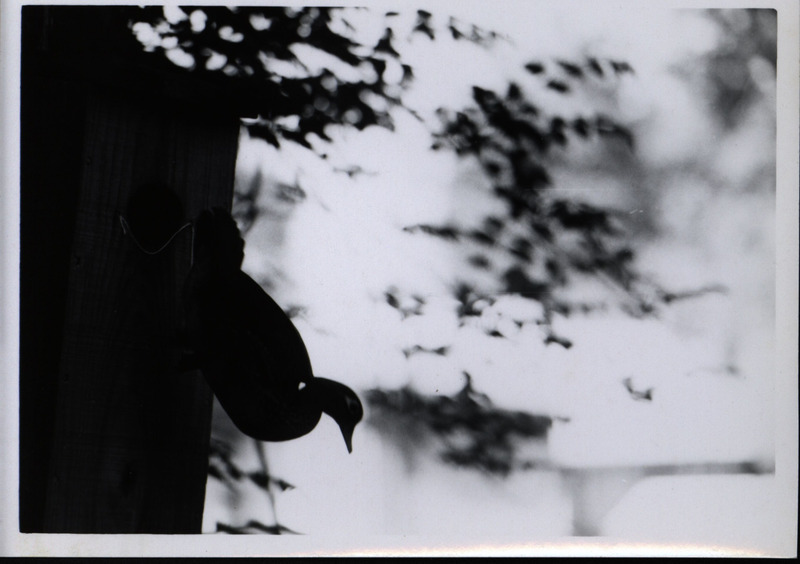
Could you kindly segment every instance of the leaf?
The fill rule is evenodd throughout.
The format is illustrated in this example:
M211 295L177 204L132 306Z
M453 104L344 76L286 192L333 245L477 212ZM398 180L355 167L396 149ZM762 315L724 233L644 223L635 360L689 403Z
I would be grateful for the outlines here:
M300 534L280 524L268 526L256 520L249 520L244 526L238 527L220 522L217 522L217 532L232 534L250 534L255 531L275 535L287 533L292 534Z
M432 14L426 11L422 10L418 10L417 13L418 18L416 23L411 33L415 32L422 33L426 35L432 40L436 39L435 38L434 32L430 24L430 21Z
M628 392L631 398L638 401L652 401L653 397L652 395L654 388L651 387L645 390L639 390L634 388L631 377L627 377L622 382L624 386Z
M588 61L589 66L594 72L597 76L602 78L604 76L604 72L602 66L596 58L589 58Z
M510 82L508 90L506 96L507 99L513 101L519 101L523 99L523 94L521 89L519 85L513 82Z
M386 301L391 307L395 308L399 308L401 306L400 305L399 301L395 295L389 292L384 293Z
M293 305L288 307L284 308L284 314L291 319L295 318L307 312L307 308L305 306L297 305Z
M219 532L231 534L243 534L247 533L241 528L238 528L221 522L217 522L216 527L216 531Z
M405 303L395 294L396 290L391 290L384 293L385 301L392 307L400 312L403 320L410 316L422 315L425 303L425 299L419 296L412 296L412 304Z
M452 18L451 17L451 21L448 25L448 29L450 30L453 40L460 40L464 38L465 37L463 33L454 25Z
M538 62L530 62L525 65L525 69L532 74L540 74L544 72L545 68L543 64Z
M290 534L299 534L299 533L279 524L269 526L255 520L249 520L245 527L258 530L269 534L278 535L287 533Z
M484 255L473 255L469 257L468 262L474 267L487 270L491 268L491 263L489 259Z
M211 477L223 482L227 481L223 475L222 471L218 468L212 464L209 464L208 469L208 475Z
M392 45L391 41L393 37L393 33L392 29L387 27L382 37L375 46L374 49L377 52L383 52L388 54L394 57L399 58L400 54L396 51Z
M294 485L289 483L282 479L273 479L273 482L279 487L281 491L286 491L297 488Z
M542 282L534 281L526 274L522 268L515 266L507 271L504 276L505 291L509 293L516 294L539 301L545 297L549 292L549 284Z
M260 138L276 148L280 148L280 143L272 128L263 124L253 124L246 126L250 135L256 138Z
M419 225L404 227L403 231L412 233L416 231L420 231L427 234L449 240L457 240L461 234L457 228L453 226L443 226L439 227L425 224L419 224Z
M493 302L493 298L478 295L470 285L461 282L454 290L454 296L459 303L456 313L459 318L480 316L485 306L489 305Z
M493 161L489 161L484 164L484 168L490 176L498 176L502 171L502 166L500 163Z
M553 242L555 237L550 225L537 220L533 220L530 224L531 230L539 237L545 241L549 243Z
M496 93L492 91L474 85L472 89L473 97L480 107L486 112L490 112L496 110L500 100Z
M270 476L269 476L262 471L255 471L247 474L247 476L255 485L264 490L268 491L271 480Z
M565 134L566 124L563 118L556 117L551 120L549 135L551 139L555 142L561 145L565 145L567 143L567 139Z
M570 87L562 81L555 80L551 80L547 83L547 87L557 92L562 93L567 93L570 91Z
M448 346L443 346L436 348L427 348L420 345L415 345L412 347L402 349L402 352L407 359L414 355L420 353L425 353L432 354L438 356L445 356L448 354L450 347Z
M616 61L612 60L610 63L615 73L619 75L622 74L629 73L633 74L634 70L627 62L621 61Z
M406 86L412 82L414 78L413 70L411 66L407 64L402 64L401 66L403 73L400 83L402 86Z
M522 260L528 262L532 259L533 251L533 245L529 240L522 237L516 237L512 243L510 250L511 254Z
M219 458L223 465L222 471L226 473L231 478L237 481L241 479L245 474L227 455L221 455L220 453Z
M703 296L709 293L716 293L725 294L729 291L724 285L715 284L691 290L679 291L667 291L660 289L656 290L660 298L664 303L669 304L675 301L690 299Z
M558 61L559 66L571 77L576 78L583 78L583 72L579 66L575 64L564 61Z
M576 118L572 123L572 129L582 137L585 138L589 136L590 130L590 124L586 119L582 118Z
M493 238L490 234L480 230L473 230L469 233L469 237L474 241L482 245L487 246L493 246L497 243L494 237Z
M566 349L572 348L573 344L570 340L556 335L550 332L547 336L544 341L546 345L553 343L559 344Z
M514 175L515 186L511 193L521 194L534 195L536 191L550 184L551 180L547 170L538 162L532 158L530 152L522 150L513 152L509 155Z
M504 226L503 220L495 216L489 216L484 219L483 225L486 232L491 235L498 235L502 230Z

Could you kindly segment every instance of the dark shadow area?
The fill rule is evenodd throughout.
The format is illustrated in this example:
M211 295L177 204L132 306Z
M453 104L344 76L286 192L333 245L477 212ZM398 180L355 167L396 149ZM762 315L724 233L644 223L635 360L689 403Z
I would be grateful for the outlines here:
M211 400L210 392L201 380L175 379L172 367L180 290L190 259L189 231L171 241L165 239L178 226L209 205L230 205L241 107L235 94L176 71L168 62L147 56L129 29L132 7L26 6L22 7L21 68L20 451L20 532L199 532L203 510ZM132 240L120 218L127 213L145 247L169 245L164 252L150 255Z

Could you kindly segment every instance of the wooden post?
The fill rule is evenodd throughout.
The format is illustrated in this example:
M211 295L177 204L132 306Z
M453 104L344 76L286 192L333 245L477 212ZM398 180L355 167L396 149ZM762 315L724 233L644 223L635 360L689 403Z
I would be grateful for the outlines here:
M26 532L112 533L200 533L206 480L212 394L200 376L178 374L178 328L182 287L191 262L191 229L184 229L159 254L146 254L123 228L119 216L137 215L129 226L150 251L162 245L179 226L210 206L230 207L239 128L236 109L219 101L193 98L192 93L202 91L202 84L183 84L177 96L173 85L188 78L149 74L137 66L108 69L109 58L90 34L103 37L127 31L108 27L120 23L114 8L27 7L23 10L23 52L41 50L40 56L26 56L23 69L21 373L21 531ZM131 201L149 185L148 207L131 210ZM114 83L113 76L123 76L131 90ZM38 297L52 285L55 296ZM68 103L58 102L67 84ZM88 78L74 68L88 66ZM60 112L46 111L53 103Z

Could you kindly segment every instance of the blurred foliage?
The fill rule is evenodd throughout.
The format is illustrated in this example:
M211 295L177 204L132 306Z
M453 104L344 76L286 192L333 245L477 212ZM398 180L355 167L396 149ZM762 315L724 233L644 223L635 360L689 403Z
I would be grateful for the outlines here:
M233 448L230 443L220 440L212 440L210 444L208 473L209 477L220 482L231 492L238 493L247 481L265 493L271 504L273 515L275 511L273 489L282 492L294 489L295 486L280 478L271 475L264 463L258 471L246 471L236 464L233 459L234 455ZM277 534L298 534L297 532L279 523L275 515L275 523L271 525L266 525L256 520L249 520L245 525L239 526L217 522L217 532L233 534L250 534L254 533Z
M710 108L723 125L728 128L736 127L751 104L756 98L765 79L774 80L777 61L777 11L773 9L706 10L707 17L715 23L720 32L721 40L719 47L708 54L703 63L707 69L705 73L707 84L703 86L711 93L708 99Z
M460 306L454 311L462 325L504 296L516 296L541 304L541 318L514 320L515 325L534 323L542 328L544 342L570 348L571 340L553 331L553 319L606 306L572 297L566 290L582 280L601 281L624 310L636 317L656 315L662 305L719 289L665 290L637 270L634 251L626 231L625 213L557 194L548 168L552 156L577 143L611 143L626 151L636 150L632 131L613 117L587 109L583 116L550 112L517 81L509 81L503 91L472 87L472 104L463 109L439 108L431 148L451 152L478 164L503 212L487 213L478 224L408 225L404 231L448 241L465 253L468 267L494 282L484 286L471 280L454 280L451 293ZM360 10L356 8L250 6L246 7L152 7L130 8L129 28L146 51L178 67L220 83L241 94L249 134L277 147L290 140L314 151L316 141L330 142L329 127L394 127L392 112L398 108L420 118L403 100L403 93L414 80L414 69L401 58L397 37L423 36L469 42L488 48L502 36L451 17L443 19L419 9L411 29L399 29L398 12L375 13L383 29L377 42L362 44L348 16ZM516 443L544 436L552 421L547 417L498 409L486 395L474 391L469 376L463 389L454 396L424 396L409 388L369 391L367 399L376 412L424 428L444 440L443 459L449 463L501 475L530 466L530 461L517 460ZM583 60L530 60L519 72L540 82L542 92L568 97L591 84L634 78L635 70L624 60L588 57ZM231 485L247 478L268 490L271 478L240 472L222 453L212 455L211 476ZM245 230L257 219L260 177L256 177L237 197L233 207ZM386 303L400 311L403 319L423 314L427 298L391 288L385 294ZM406 358L422 353L447 356L448 346L432 349L414 344L403 351ZM285 186L284 197L299 202L306 197L298 183ZM352 176L367 172L356 165L339 171ZM502 330L488 329L487 337L504 338ZM314 54L313 65L302 56L310 48Z
M503 409L494 405L488 396L475 390L470 375L464 371L466 379L463 388L453 396L420 394L409 386L394 390L372 389L367 394L366 399L383 421L378 423L378 427L387 423L406 428L411 435L417 434L414 428L422 427L431 430L444 444L439 453L442 460L455 466L473 468L489 474L505 476L515 470L535 469L535 460L520 459L517 448L520 441L545 438L552 421L550 417Z
M479 227L443 226L413 226L406 229L459 241L467 239L491 250L501 250L506 256L496 273L496 278L505 282L500 293L521 295L542 303L547 322L553 313L570 314L573 305L558 298L554 290L567 284L573 272L601 277L619 286L635 298L630 311L640 314L649 313L654 305L637 288L638 276L632 267L633 251L625 240L623 216L613 210L552 196L547 192L552 183L544 161L554 146L566 146L572 137L587 139L595 136L617 139L632 149L634 137L626 128L605 116L580 117L569 119L559 115L548 115L527 96L519 85L512 82L502 94L477 87L473 89L474 106L455 112L441 109L442 126L434 144L435 149L450 148L460 156L476 158L490 182L495 196L506 204L507 216L487 215ZM567 78L559 82L558 92L567 95L572 89L571 81L581 81L584 72L579 65L561 61L559 66L570 69ZM545 65L535 62L528 65L551 86L554 80L546 77ZM490 270L494 265L487 258L472 262L476 267ZM586 70L594 67L587 62Z
M678 290L666 289L637 269L631 237L626 228L627 212L580 201L556 192L548 169L554 153L577 143L609 142L628 152L635 152L633 131L610 116L585 110L583 116L549 112L516 81L510 81L503 92L473 86L471 106L462 109L440 108L437 112L440 122L431 147L438 151L449 150L478 164L495 199L503 203L504 213L489 212L476 224L449 223L408 225L403 231L441 239L462 250L467 268L489 274L453 281L452 292L459 305L454 312L461 326L479 318L498 301L512 296L539 303L541 316L521 318L512 314L513 328L532 323L542 329L544 343L570 348L573 341L553 331L553 319L607 308L607 301L615 301L623 311L635 318L658 316L660 309L677 301L727 291L720 285ZM485 395L475 393L468 376L464 389L455 396L424 396L407 386L394 391L370 390L366 399L381 417L390 417L396 425L426 429L445 440L441 458L451 464L504 476L515 470L531 468L531 462L518 460L517 448L522 441L545 436L551 422L550 417L497 409ZM636 74L632 66L625 61L592 57L581 60L529 61L523 70L541 81L541 86L561 96L571 96L594 81L617 81ZM426 298L391 288L385 294L385 301L405 318L425 314ZM585 280L600 281L607 289L606 300L590 302L569 289ZM406 359L419 352L446 356L450 345L429 349L418 345L403 349ZM503 339L508 336L498 324L483 328L487 337ZM627 389L634 399L651 400L652 390Z
M331 140L325 129L331 126L351 126L360 130L373 125L392 129L391 108L403 108L402 91L414 78L413 68L401 60L395 44L400 33L392 22L399 13L389 11L377 16L386 23L380 39L370 46L359 43L347 15L357 9L215 6L171 8L151 6L137 9L130 17L130 27L147 51L158 53L191 72L223 80L234 90L250 93L256 118L247 121L250 134L278 147L284 139L312 148L311 139ZM627 128L605 115L569 117L547 114L513 81L504 93L473 87L475 106L459 111L440 108L441 129L434 134L434 148L477 158L493 186L495 195L508 204L508 216L487 216L481 227L415 225L405 229L457 241L470 240L487 249L502 249L513 262L494 265L487 252L476 252L469 260L477 269L496 270L497 279L504 281L500 293L519 294L544 304L546 325L554 313L569 314L577 306L555 295L576 274L599 277L624 290L631 299L625 306L634 316L653 313L659 294L633 268L633 251L625 240L622 216L613 210L548 196L546 189L552 184L543 159L555 147L565 147L572 139L602 138L617 141L633 150L633 136ZM531 61L524 70L541 78L548 88L566 96L588 78L607 80L635 72L626 61L589 58L584 61ZM433 40L443 32L455 40L464 40L488 47L501 36L451 17L441 23L428 11L417 10L414 26L403 35L423 34ZM256 219L259 185L256 178L247 191L237 194L234 207L246 230ZM310 68L297 53L300 45L317 50L316 68ZM473 293L479 298L492 300L465 282L453 289L457 296ZM300 202L306 195L297 183L286 187L286 197ZM386 73L389 64L401 65L401 77L395 81ZM566 342L560 337L550 334L547 342Z
M274 535L287 534L297 534L296 532L282 525L266 525L256 520L249 520L244 526L233 526L218 522L216 532L232 534L270 534Z
M348 20L348 14L359 10L355 8L253 6L245 7L208 6L165 9L159 6L148 6L132 12L129 26L147 51L162 54L178 66L215 81L222 80L228 88L247 94L253 119L247 121L250 134L279 148L281 140L291 140L311 149L312 138L330 141L325 129L333 125L351 126L359 130L374 125L392 129L391 109L402 105L401 93L413 78L413 68L402 62L394 46L396 31L391 22L397 12L387 12L381 17L385 23L383 35L374 45L364 45L357 41L354 27ZM497 35L451 18L445 26L453 38L488 45ZM416 22L410 33L436 37L431 14L419 9ZM313 48L316 68L311 68L298 53L298 46ZM386 69L399 65L402 70L398 79Z
M633 151L635 147L632 131L609 116L588 114L569 117L549 113L516 82L510 82L503 93L474 86L472 93L474 105L460 110L442 108L437 112L441 123L434 135L434 150L451 150L463 158L477 161L496 199L504 203L505 213L487 214L478 225L438 224L409 225L403 230L435 237L473 250L466 259L472 268L492 273L491 279L499 283L484 288L467 281L455 282L453 294L463 305L457 312L461 321L479 315L500 296L515 295L539 302L543 308L542 318L531 320L545 329L545 342L570 347L569 340L552 332L553 315L567 316L596 309L601 304L579 301L565 292L575 280L597 279L609 287L609 297L618 296L621 308L634 317L655 315L659 307L676 299L700 295L694 291L669 291L636 270L635 255L626 227L627 213L555 194L547 166L552 152L577 142L607 141ZM635 71L626 61L589 59L582 61L532 61L525 65L525 71L538 77L547 88L567 97L587 80L615 80ZM420 297L418 307L425 305Z
M217 441L212 441L210 451L209 475L223 483L228 487L233 487L235 483L245 480L249 480L258 487L266 490L273 484L283 491L294 489L295 486L282 479L273 477L261 471L244 471L233 462L231 449L228 444Z

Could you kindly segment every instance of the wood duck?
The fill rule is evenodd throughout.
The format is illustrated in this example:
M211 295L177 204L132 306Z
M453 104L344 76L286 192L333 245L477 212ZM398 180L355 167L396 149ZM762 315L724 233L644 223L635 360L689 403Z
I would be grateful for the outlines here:
M352 437L355 426L363 417L363 407L358 397L349 387L329 379L314 377L308 353L299 332L278 304L251 278L240 269L244 255L244 243L234 219L221 207L201 213L195 224L193 263L186 281L184 335L191 352L192 364L201 370L220 403L237 427L245 434L261 441L286 441L306 435L314 429L324 412L334 419L342 432L348 451L352 453Z

